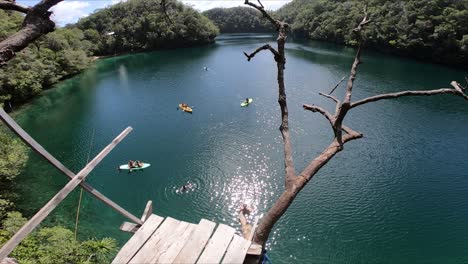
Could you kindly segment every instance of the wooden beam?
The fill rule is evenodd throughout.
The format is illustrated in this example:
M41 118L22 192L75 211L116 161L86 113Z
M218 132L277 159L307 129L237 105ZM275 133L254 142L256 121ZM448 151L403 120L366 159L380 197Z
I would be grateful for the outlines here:
M262 253L262 246L258 244L252 243L247 252L248 255L261 255Z
M123 222L119 228L122 231L132 233L136 233L141 226L140 225L128 222Z
M151 200L149 201L148 201L143 214L141 218L141 221L144 222L152 215L153 210L153 206L152 206L153 204Z
M85 180L87 175L104 159L120 141L132 131L132 128L128 127L106 147L89 163L70 181L43 207L0 249L0 259L6 258L20 242L38 226L58 205L62 201L66 198L68 194L72 192L81 182Z
M0 106L0 119L17 135L28 145L41 156L47 160L51 164L71 179L76 175L53 156L38 143L26 132L21 128ZM98 199L133 222L142 225L143 223L140 219L127 211L92 187L92 186L85 182L81 182L80 184L82 188Z

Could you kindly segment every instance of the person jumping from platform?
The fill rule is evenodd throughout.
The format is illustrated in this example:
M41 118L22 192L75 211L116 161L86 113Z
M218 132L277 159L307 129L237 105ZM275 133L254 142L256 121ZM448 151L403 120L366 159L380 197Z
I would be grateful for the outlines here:
M248 240L251 236L252 230L253 227L247 221L246 215L248 215L254 210L247 205L248 204L243 204L239 209L239 213L238 218L240 222L242 230L243 236L244 238Z

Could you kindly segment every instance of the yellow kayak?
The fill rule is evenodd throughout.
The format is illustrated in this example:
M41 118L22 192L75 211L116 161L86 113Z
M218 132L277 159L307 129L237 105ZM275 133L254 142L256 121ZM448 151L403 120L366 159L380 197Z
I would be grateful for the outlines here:
M192 108L187 105L184 106L183 104L179 104L179 108L183 111L185 112L192 113L193 109L192 111Z

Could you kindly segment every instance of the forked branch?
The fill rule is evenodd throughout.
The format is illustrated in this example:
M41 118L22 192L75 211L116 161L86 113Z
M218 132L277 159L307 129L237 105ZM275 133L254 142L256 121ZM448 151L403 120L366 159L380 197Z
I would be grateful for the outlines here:
M30 8L16 3L15 1L1 0L0 1L0 9L7 10L12 10L27 14L30 10Z
M243 52L247 58L249 62L252 58L254 58L256 54L263 50L270 50L273 55L274 55L275 61L278 61L280 55L279 52L272 47L268 44L265 45L260 47L252 53L250 54L245 53L247 52Z
M52 12L47 11L53 6L64 0L43 0L31 8L26 8L15 4L16 6L5 4L10 1L2 0L4 9L0 4L1 9L15 10L21 12L26 13L21 29L19 31L0 42L0 66L4 65L5 63L13 58L15 54L25 48L29 44L41 36L55 30L55 23L49 19Z
M303 109L308 110L315 113L319 113L323 115L330 123L333 129L335 130L335 123L336 119L326 110L318 106L314 105L303 104Z
M271 23L275 25L277 29L278 30L280 26L280 22L272 18L270 14L268 14L264 8L264 7L260 0L257 0L259 4L259 5L249 2L249 0L245 0L244 4L248 5L260 11L264 17L268 19Z
M321 95L332 100L338 104L341 102L335 97L329 94L325 94L320 92L319 95Z

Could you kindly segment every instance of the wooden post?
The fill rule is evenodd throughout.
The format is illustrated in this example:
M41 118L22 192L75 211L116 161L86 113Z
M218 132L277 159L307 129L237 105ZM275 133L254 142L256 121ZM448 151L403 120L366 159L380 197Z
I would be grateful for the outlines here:
M0 107L0 117L8 127L36 152L47 160L51 164L71 179L76 175L48 152L27 133ZM117 204L99 192L86 182L81 182L80 185L84 189L99 200L103 202L110 207L130 220L140 225L144 224L140 219L121 207Z
M151 200L150 199L147 203L147 204L141 218L141 221L145 222L152 214L153 212L153 204Z
M104 149L89 163L70 181L43 207L8 241L0 250L0 260L6 258L20 242L40 224L58 205L62 201L66 198L68 194L72 192L86 177L121 140L132 131L132 127L128 127Z

